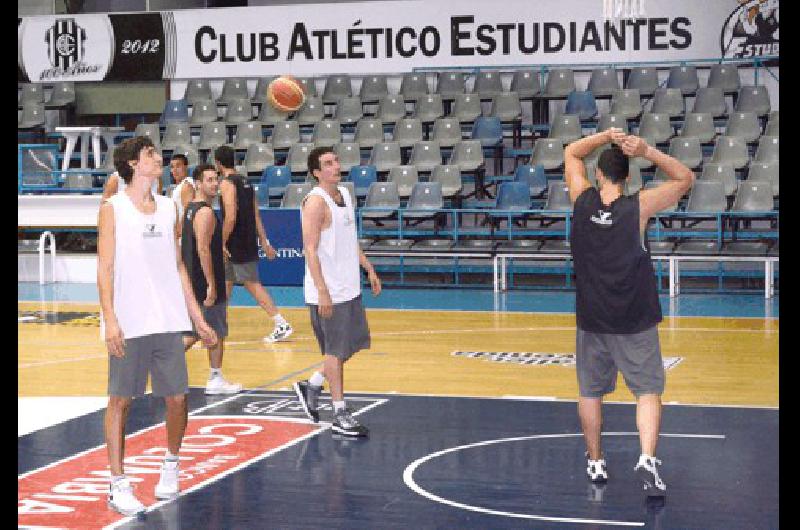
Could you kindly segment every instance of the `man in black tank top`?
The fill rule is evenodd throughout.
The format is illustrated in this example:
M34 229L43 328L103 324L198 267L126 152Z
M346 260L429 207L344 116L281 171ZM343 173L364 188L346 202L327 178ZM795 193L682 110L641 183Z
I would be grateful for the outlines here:
M263 226L253 188L246 179L235 173L234 150L227 146L220 146L214 152L215 165L223 179L220 184L220 203L223 222L222 231L223 253L226 259L225 268L227 297L230 297L234 282L243 284L247 290L274 321L274 330L263 338L265 342L272 343L286 339L292 334L293 330L291 326L280 313L260 280L258 272L258 262L259 258L258 245L259 240L268 260L273 260L277 255L275 249L271 246Z
M574 207L570 241L576 276L576 368L580 393L578 409L587 449L587 475L593 483L604 483L607 479L606 464L601 451L602 397L614 390L618 371L622 371L626 384L637 400L637 425L640 437L641 455L634 469L642 481L647 497L665 497L666 488L656 468L661 462L655 458L661 414L661 399L665 377L657 329L662 317L653 268L646 240L646 227L651 215L676 204L694 182L694 173L680 162L650 146L642 139L613 128L573 142L565 150L565 178ZM623 187L629 176L629 157L643 157L657 165L671 180L655 188L643 190L631 196L623 196ZM610 141L613 145L599 155L596 172L597 190L587 179L583 158Z
M223 378L221 369L224 345L224 339L228 334L227 317L227 294L224 286L225 280L221 225L218 221L211 207L211 202L217 194L219 186L218 176L214 167L208 164L201 164L196 167L193 174L196 188L195 199L187 205L182 222L181 251L195 297L202 310L205 319L217 334L219 341L214 347L208 349L210 372L205 391L208 395L229 394L238 393L243 387L239 384L229 383ZM184 346L187 351L197 340L196 335L192 333L184 336Z

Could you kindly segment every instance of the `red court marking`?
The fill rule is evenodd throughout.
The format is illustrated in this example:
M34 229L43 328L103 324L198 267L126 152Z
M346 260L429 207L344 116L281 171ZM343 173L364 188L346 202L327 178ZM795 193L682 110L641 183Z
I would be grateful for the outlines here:
M103 446L48 468L33 472L18 480L18 525L82 529L99 529L126 518L107 507L108 473L107 449ZM182 491L214 480L225 472L288 446L301 437L321 428L315 425L260 418L214 417L189 417L186 433L181 451L181 468L180 483ZM146 507L160 501L154 497L154 488L159 478L159 470L166 444L166 431L164 423L126 437L125 473L132 481L136 495Z

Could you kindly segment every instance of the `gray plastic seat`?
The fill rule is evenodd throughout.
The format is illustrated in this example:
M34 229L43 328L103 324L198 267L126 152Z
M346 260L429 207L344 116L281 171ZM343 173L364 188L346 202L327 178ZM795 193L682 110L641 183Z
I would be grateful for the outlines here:
M293 145L301 141L299 125L298 121L286 121L277 124L274 126L270 141L274 150L281 150L290 148Z
M325 111L323 101L323 99L319 97L308 97L299 110L298 110L294 119L300 126L313 125L325 118Z
M69 189L85 189L93 187L93 180L91 174L66 174L64 184L64 188Z
M44 88L43 84L33 83L23 83L21 93L20 104L24 106L27 103L44 103L45 99Z
M401 148L412 147L415 142L423 140L423 133L422 122L417 118L400 118L395 124L392 137L393 141L399 144Z
M185 99L188 105L193 105L198 102L203 101L213 100L213 97L208 79L189 79L187 85L183 99Z
M675 118L682 117L685 112L685 108L684 99L679 89L669 88L658 88L654 94L651 112L668 114L670 118Z
M229 101L225 113L223 120L227 125L236 125L253 120L253 108L250 100L239 99Z
M725 94L734 94L738 92L741 86L741 83L737 66L734 64L713 64L710 70L707 83L707 87L722 89Z
M223 83L222 90L217 102L230 104L236 101L243 100L250 101L250 96L247 87L247 81L243 78L226 78Z
M444 114L442 94L429 94L428 95L418 98L415 104L414 117L418 118L424 123L432 122L436 119L442 117Z
M452 116L456 117L461 123L472 123L477 117L481 116L481 111L480 98L472 94L460 94L455 97L452 112Z
M492 98L490 116L498 117L503 122L515 121L520 119L522 115L522 109L519 96L516 92L504 92L496 95Z
M357 122L355 132L355 141L359 144L361 148L371 148L376 144L384 141L384 135L382 121L376 118L363 118Z
M244 161L245 170L249 173L257 173L261 174L266 167L275 164L274 154L272 147L265 143L253 143L248 146L245 156Z
M18 128L22 129L38 127L43 127L45 123L45 108L44 103L38 102L27 102L23 104L21 120L18 123Z
M49 99L45 103L45 107L62 107L68 105L74 104L76 96L74 82L68 81L55 82L52 88Z
M671 241L648 241L648 245L651 255L668 255L672 253L675 247L675 242Z
M191 134L189 124L182 122L171 122L166 124L164 135L161 144L162 149L166 149L170 150L175 148L176 146L190 144L191 142Z
M625 87L628 89L638 89L641 96L652 96L659 86L657 71L656 67L650 67L642 66L640 67L631 68Z
M544 99L557 98L566 98L569 94L576 89L573 70L566 68L554 68L549 70L542 95Z
M624 116L628 119L634 119L639 117L642 113L642 107L639 89L624 89L613 92L611 102L610 113Z
M629 164L629 176L624 185L624 193L627 195L632 195L639 191L643 186L643 184L640 167L635 164Z
M412 148L409 164L415 166L420 171L431 171L438 165L442 164L442 157L440 147L438 143L434 141L422 141L414 144Z
M450 100L454 99L456 95L465 93L465 82L463 73L459 72L438 72L437 79L436 94L440 95L443 100Z
M751 211L760 212L773 210L773 195L774 195L771 182L759 181L751 182L748 180L742 182L739 186L731 211Z
M358 122L363 116L363 109L361 99L357 96L343 98L337 103L334 118L344 125L349 125Z
M704 164L700 177L696 181L696 183L702 181L716 181L721 183L723 188L723 193L727 196L731 196L735 194L738 185L734 169L732 165L724 163L708 162Z
M364 207L361 211L362 218L367 219L383 219L391 217L396 214L396 210L400 208L400 200L396 182L374 182L369 186L365 200ZM384 209L384 211L369 211L369 208L377 208Z
M234 148L239 150L246 149L251 145L263 142L262 126L260 122L253 121L237 124Z
M761 134L761 126L758 118L754 112L744 112L736 111L731 114L727 122L725 132L725 136L732 136L741 138L748 143L756 142L759 138Z
M564 163L564 147L563 142L559 139L554 139L540 138L534 143L530 165L542 164L545 170L555 169L561 167Z
M489 239L459 239L452 248L452 250L462 252L488 252L495 248L496 241Z
M759 140L758 146L753 160L761 162L777 161L779 158L779 136L770 136L764 135Z
M674 254L689 255L718 255L719 253L718 243L715 241L684 241L677 244L674 250Z
M254 103L263 103L267 102L267 90L269 85L277 76L258 77L256 88L251 100Z
M273 127L277 124L287 121L291 113L283 112L278 110L270 104L262 104L257 120L259 122L265 127Z
M667 88L678 88L684 96L689 96L694 95L699 86L699 81L695 65L675 65L670 67L667 79Z
M723 244L720 254L724 255L755 256L762 256L767 255L768 248L768 244L760 241L728 241Z
M358 144L354 142L341 142L334 145L334 151L337 155L340 166L340 172L345 174L349 173L350 169L354 166L358 166L361 162L360 149Z
M750 164L748 173L747 182L764 181L772 183L772 189L775 196L779 196L779 162L777 161L765 162L759 162L755 161Z
M146 136L152 141L156 150L161 151L160 127L158 123L138 123L134 131L134 136Z
M434 122L431 139L438 142L441 147L451 147L462 140L462 136L460 123L458 119L454 117L437 118Z
M391 251L401 251L410 249L414 243L414 240L410 239L384 239L376 241L372 246L370 250ZM395 214L392 212L387 215L390 217Z
M462 189L463 184L459 167L455 165L439 165L433 168L430 179L431 182L438 182L441 186L441 192L444 197L449 198L459 195Z
M771 111L769 119L764 131L764 136L779 136L779 126L778 111Z
M696 180L689 194L689 196L686 208L686 212L721 212L727 210L727 202L724 187L722 181L712 180L702 180Z
M400 145L396 142L384 142L376 143L372 149L371 155L368 163L374 166L378 172L384 172L389 171L394 167L402 165L402 159Z
M562 181L557 181L548 183L548 190L546 202L544 208L546 210L572 210L572 204L570 200L568 187L566 183Z
M359 96L362 102L367 103L373 103L378 101L385 96L389 94L387 83L387 79L385 75L367 75L362 78L362 82L359 91Z
M397 95L389 95L387 94L380 99L376 116L385 124L393 123L406 116L406 108L404 98Z
M302 202L305 197L314 187L314 183L308 182L301 183L289 183L285 189L281 201L280 208L296 208L298 209L302 207Z
M702 143L708 143L712 142L716 135L716 131L713 120L712 114L708 113L687 113L685 118L683 127L680 134L681 138L697 138Z
M449 250L454 244L453 240L449 239L426 239L424 240L420 240L413 244L413 249L431 251L431 252L436 251ZM430 213L423 212L417 216L431 217ZM404 213L403 217L409 217L409 214Z
M460 171L465 172L469 172L474 171L484 164L484 159L482 146L480 140L462 140L454 145L448 163L450 165L455 165L459 167Z
M513 74L510 86L510 91L516 92L520 99L531 99L541 93L541 86L539 73L531 70L516 69Z
M426 74L410 72L403 74L401 81L399 92L405 101L415 101L419 98L428 94L428 90Z
M323 119L316 123L312 135L312 143L320 147L331 147L341 141L342 137L340 124L339 124L338 120L328 119Z
M189 166L196 166L199 162L199 155L196 147L193 145L187 143L187 144L178 145L174 147L172 155L173 157L177 154L181 154L186 156Z
M575 114L559 114L553 118L548 137L552 139L559 139L566 145L582 137L582 130L579 116Z
M771 109L769 93L766 86L760 85L742 85L739 91L735 107L736 111L754 112L759 116L763 116L768 115Z
M396 184L399 198L409 197L415 184L419 182L418 172L416 167L412 165L394 165L389 170L387 178L387 182L392 182Z
M690 168L695 168L701 165L703 159L701 145L697 138L674 137L670 142L669 151L669 155L677 159Z
M441 183L436 182L418 182L413 185L407 205L406 209L403 213L403 218L420 218L431 217L436 211L443 208L443 195ZM452 245L452 241L445 240L448 247Z
M736 169L742 168L748 164L749 160L748 152L746 143L741 138L726 136L718 136L715 145L713 153L711 158L711 162L723 162L731 165Z
M608 67L600 67L592 70L588 81L587 90L591 91L595 98L611 97L613 93L621 88L619 82L617 72L614 68Z
M295 143L290 147L287 155L286 164L292 173L308 173L308 156L315 146L313 143Z
M674 133L670 122L669 115L664 113L659 113L645 112L641 115L638 136L652 138L653 142L658 143L664 143L669 141L672 137Z
M322 99L325 104L334 104L343 98L352 96L351 77L346 74L341 74L339 75L331 75L327 77L323 92Z
M306 98L307 97L319 96L318 95L315 78L311 77L300 77L295 79L302 85Z
M709 113L713 116L723 116L727 114L727 106L724 97L724 92L721 88L713 87L706 87L702 88L698 88L695 97L695 101L693 107L692 112L697 113Z
M198 145L198 149L203 150L212 150L219 146L227 144L227 133L225 125L219 122L204 123L201 128Z
M473 88L472 93L478 94L481 98L492 98L502 93L503 93L502 79L499 71L479 70L476 76Z
M192 110L189 122L191 126L201 126L204 124L214 122L218 120L218 111L216 103L212 100L198 100L192 104Z

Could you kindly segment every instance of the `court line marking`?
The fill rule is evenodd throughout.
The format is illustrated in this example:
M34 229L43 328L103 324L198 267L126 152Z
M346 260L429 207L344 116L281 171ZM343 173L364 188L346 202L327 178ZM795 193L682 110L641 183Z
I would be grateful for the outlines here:
M538 520L563 523L594 524L644 527L644 522L621 521L548 516L502 511L465 504L450 500L431 493L418 485L413 477L414 471L423 464L433 459L443 455L461 450L513 441L575 437L582 437L583 433L564 433L562 434L546 434L488 440L454 447L435 452L418 459L407 466L403 473L403 479L407 487L416 493L438 503L469 511L514 518ZM660 434L666 437L677 437L715 439L725 439L725 435L681 434ZM638 433L630 432L609 432L601 434L608 436L638 436Z

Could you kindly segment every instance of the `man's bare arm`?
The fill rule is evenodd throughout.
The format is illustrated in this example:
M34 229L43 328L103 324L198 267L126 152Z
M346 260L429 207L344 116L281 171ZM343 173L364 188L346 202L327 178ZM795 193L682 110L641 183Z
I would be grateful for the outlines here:
M118 192L119 184L119 178L120 178L116 172L113 172L106 180L104 186L102 195L101 202L105 202L109 198L114 195Z
M610 128L605 131L588 136L571 143L567 146L564 153L565 161L565 171L564 178L569 190L570 199L573 204L583 191L592 186L587 177L586 170L583 159L598 147L615 140L624 135L620 129L614 128Z
M220 183L219 190L220 188L221 201L225 211L225 215L223 220L222 235L223 247L227 248L227 242L232 232L236 222L236 187L229 181L224 179Z
M216 300L216 286L210 246L216 224L216 217L211 209L203 207L197 211L193 220L193 225L201 268L205 278L206 282L209 287L206 300L204 304L208 306L213 305Z
M304 252L309 271L315 286L322 297L322 293L328 294L328 289L323 276L317 251L319 246L320 240L326 217L327 205L321 197L311 195L306 198L302 208L302 233Z
M105 328L105 337L106 345L110 354L119 357L124 356L124 337L115 314L113 304L113 288L115 249L115 224L113 206L107 202L103 202L100 207L98 218L98 247L97 280L101 310Z

